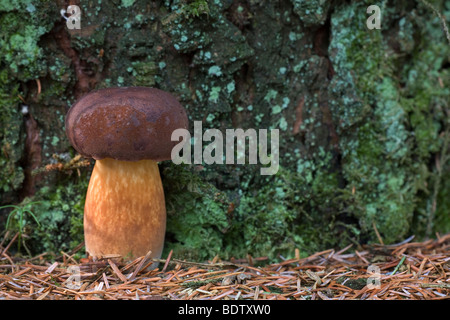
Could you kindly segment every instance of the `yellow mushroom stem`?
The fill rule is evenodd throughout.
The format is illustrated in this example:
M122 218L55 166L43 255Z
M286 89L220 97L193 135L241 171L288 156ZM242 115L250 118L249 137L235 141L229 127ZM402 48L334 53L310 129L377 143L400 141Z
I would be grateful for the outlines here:
M108 158L96 161L89 185L86 198L84 217L85 246L88 253L95 258L107 255L119 255L128 260L145 255L151 250L153 258L159 258L163 248L166 224L166 214L164 194L157 162L151 160L131 161L121 161Z

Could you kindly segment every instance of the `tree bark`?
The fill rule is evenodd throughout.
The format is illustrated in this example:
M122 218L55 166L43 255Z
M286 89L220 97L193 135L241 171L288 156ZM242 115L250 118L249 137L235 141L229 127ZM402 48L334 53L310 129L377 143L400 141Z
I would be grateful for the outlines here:
M295 248L310 251L352 243L378 242L393 243L413 234L422 237L450 231L448 158L449 120L450 47L437 12L448 18L450 14L450 1L433 1L430 6L423 1L384 1L380 7L380 29L368 29L370 1L298 1L294 0L160 1L124 0L102 1L18 1L14 4L0 4L0 22L2 33L0 40L0 204L25 203L31 199L41 201L32 208L42 224L32 228L29 241L34 252L67 249L83 239L81 223L88 178L92 168L76 157L64 134L64 116L76 99L97 88L120 86L147 86L160 88L174 94L188 110L192 136L194 121L201 121L203 129L218 129L225 135L226 129L279 129L280 167L276 175L260 175L261 165L192 164L178 166L166 161L160 164L168 211L166 250L173 249L180 256L196 259L252 255L293 256ZM70 30L59 11L76 4L81 10L81 29ZM8 211L1 210L0 221L5 221Z

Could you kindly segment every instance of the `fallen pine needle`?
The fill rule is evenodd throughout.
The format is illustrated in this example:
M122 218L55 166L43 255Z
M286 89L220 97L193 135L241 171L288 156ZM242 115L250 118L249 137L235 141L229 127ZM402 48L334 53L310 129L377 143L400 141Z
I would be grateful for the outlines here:
M403 263L405 261L406 257L407 256L403 256L398 264L392 273L392 275L396 275L395 274Z
M449 258L450 235L444 235L435 240L411 243L412 237L393 245L360 245L357 251L350 246L340 249L329 249L314 253L305 258L300 258L299 250L293 253L293 257L269 263L266 258L249 255L244 259L223 261L217 256L209 262L186 261L174 258L175 253L171 251L165 260L150 258L151 252L128 263L106 256L95 262L84 258L78 261L67 253L48 261L49 254L27 259L7 255L8 246L0 250L0 299L17 300L154 300L162 299L181 300L344 300L354 299L365 300L433 300L450 299L450 273ZM73 274L67 271L71 267L78 267L78 286L69 288L65 285ZM369 272L369 266L377 267L378 273ZM156 262L161 263L160 268L151 266ZM376 284L369 288L368 283Z

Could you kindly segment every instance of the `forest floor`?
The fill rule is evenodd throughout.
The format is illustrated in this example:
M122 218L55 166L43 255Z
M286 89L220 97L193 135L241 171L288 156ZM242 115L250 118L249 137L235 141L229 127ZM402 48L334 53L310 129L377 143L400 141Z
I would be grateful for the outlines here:
M421 300L450 299L450 233L424 242L413 242L413 236L396 245L378 245L348 246L339 250L330 249L302 258L297 250L295 259L285 260L280 257L280 262L268 263L266 258L249 256L241 260L221 261L217 257L205 263L182 261L172 256L172 252L164 259L151 259L148 255L137 259L130 263L121 262L112 256L96 261L80 258L78 262L73 258L74 252L83 248L82 244L72 252L50 259L44 254L28 259L8 255L9 244L0 248L0 300L24 299L29 300L173 300L358 300L374 299L379 300ZM151 265L157 263L158 267L151 270Z

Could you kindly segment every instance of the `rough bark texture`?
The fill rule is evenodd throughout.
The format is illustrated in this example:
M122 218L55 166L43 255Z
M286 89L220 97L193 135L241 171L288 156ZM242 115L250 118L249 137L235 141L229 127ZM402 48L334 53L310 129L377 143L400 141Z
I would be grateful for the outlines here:
M368 1L284 1L145 1L137 0L51 1L17 0L0 2L0 205L14 203L31 209L41 223L38 227L28 215L27 246L34 252L67 250L82 241L82 217L85 194L92 167L78 161L64 134L64 118L68 109L79 97L93 89L117 86L152 86L171 92L186 107L192 127L194 121L202 121L203 129L280 129L280 169L275 176L261 176L259 165L175 165L166 161L160 164L168 211L166 250L174 249L177 255L197 259L251 255L291 256L296 248L308 252L331 246L375 241L394 242L413 234L421 237L450 230L450 179L447 147L449 132L450 48L435 12L421 1L383 1L379 3L382 15L381 30L366 28ZM81 30L69 30L60 14L70 4L78 4L81 10ZM429 1L448 20L450 16L450 1ZM4 209L0 211L0 225L2 229L9 211ZM30 201L41 201L33 206L25 206Z

